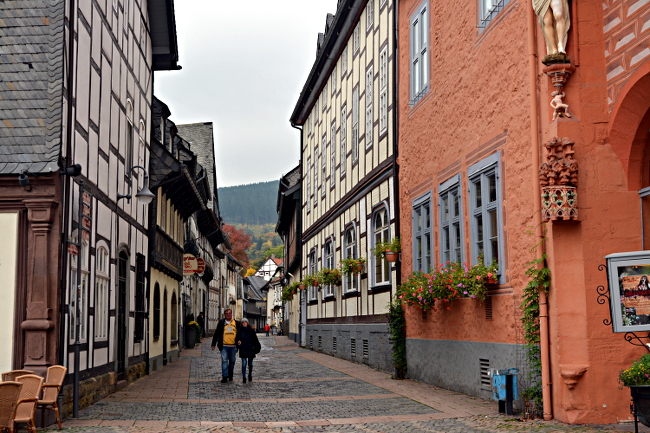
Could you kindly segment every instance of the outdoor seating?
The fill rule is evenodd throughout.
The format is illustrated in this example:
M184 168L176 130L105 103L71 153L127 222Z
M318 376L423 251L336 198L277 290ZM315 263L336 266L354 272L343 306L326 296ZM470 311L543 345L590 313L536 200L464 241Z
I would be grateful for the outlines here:
M8 381L15 381L17 377L25 375L34 374L34 372L33 371L25 370L15 370L3 373L2 374L2 380L3 382Z
M43 381L42 377L35 375L24 375L17 378L16 381L22 383L22 388L19 397L18 405L15 410L14 421L14 428L16 424L26 424L30 432L36 433L35 417L36 407L41 391Z
M48 409L55 411L58 428L62 429L60 414L57 402L57 398L63 384L67 372L67 368L59 365L55 365L48 368L45 382L42 386L42 397L37 401L37 406L42 409L41 424L43 426L45 410Z
M9 433L13 433L14 429L14 415L17 405L22 386L22 384L14 381L0 382L0 431L9 431Z

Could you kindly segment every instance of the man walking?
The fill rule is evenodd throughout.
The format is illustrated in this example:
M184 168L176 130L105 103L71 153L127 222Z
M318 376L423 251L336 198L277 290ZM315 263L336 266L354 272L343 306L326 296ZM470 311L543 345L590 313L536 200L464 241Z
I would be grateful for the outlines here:
M266 334L267 338L269 336L270 326L268 323L266 324L264 329L265 329Z
M228 308L224 312L224 318L219 321L212 340L211 349L214 350L217 346L221 354L222 362L222 383L233 380L234 368L236 360L236 337L238 328L238 324L232 317L232 310Z
M201 335L201 337L205 337L206 336L205 329L205 319L203 311L202 313L201 311L196 319L196 320L199 325L201 329L200 331Z

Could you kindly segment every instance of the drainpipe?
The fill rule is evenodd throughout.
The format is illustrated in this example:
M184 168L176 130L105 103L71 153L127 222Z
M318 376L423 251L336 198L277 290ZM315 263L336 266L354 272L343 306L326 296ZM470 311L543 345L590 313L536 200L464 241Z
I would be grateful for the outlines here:
M531 0L527 4L529 63L529 76L531 96L530 112L531 122L531 144L532 166L533 171L537 170L540 164L540 144L539 107L537 77L537 63L538 65L536 36L537 20ZM542 379L543 414L544 420L551 420L553 416L552 411L551 380L550 375L548 305L547 296L544 291L540 289L539 298L540 347L542 368ZM539 247L535 249L538 259L546 252L543 237L541 214L541 189L538 176L534 176L534 201L534 223L536 240L540 240Z
M399 91L398 84L399 62L399 58L396 54L393 61L393 83L392 83L394 99L393 120L393 177L394 203L391 204L395 211L395 234L400 236L402 240L403 238L401 233L400 214L399 166L397 161L399 153L399 143L398 139L399 135ZM393 29L394 33L393 42L394 46L393 53L397 54L399 50L398 45L399 5L399 1L394 1L393 24ZM396 264L396 286L401 284L401 278L402 262L401 257ZM391 287L391 301L394 294Z

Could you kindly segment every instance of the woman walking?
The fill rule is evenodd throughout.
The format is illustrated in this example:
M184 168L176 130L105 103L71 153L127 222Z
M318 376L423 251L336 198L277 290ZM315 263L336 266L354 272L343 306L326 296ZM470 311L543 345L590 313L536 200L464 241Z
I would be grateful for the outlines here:
M243 384L247 382L246 371L248 365L248 382L252 381L253 360L256 354L260 352L261 346L255 331L250 325L249 327L248 319L243 318L241 322L241 326L237 335L237 345L242 363Z

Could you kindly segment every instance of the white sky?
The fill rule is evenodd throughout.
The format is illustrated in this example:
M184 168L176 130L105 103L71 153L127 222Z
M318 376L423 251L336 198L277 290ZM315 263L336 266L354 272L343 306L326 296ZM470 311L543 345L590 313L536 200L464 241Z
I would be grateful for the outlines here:
M170 107L172 120L177 124L214 122L217 181L219 187L277 180L298 164L299 152L299 132L290 126L289 119L304 83L315 60L317 33L324 32L327 13L335 13L338 0L249 0L245 2L222 0L175 0L175 9L181 70L155 72L154 94Z

